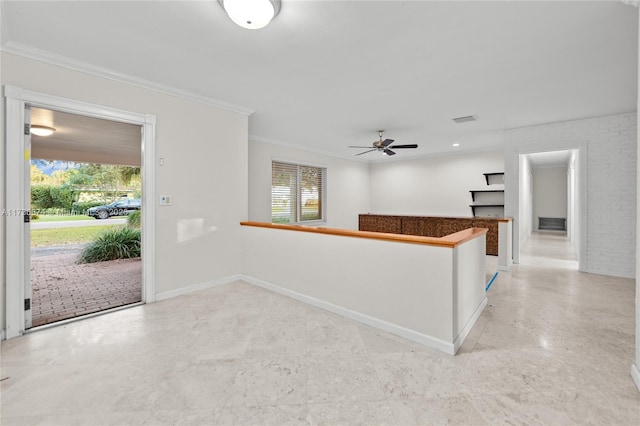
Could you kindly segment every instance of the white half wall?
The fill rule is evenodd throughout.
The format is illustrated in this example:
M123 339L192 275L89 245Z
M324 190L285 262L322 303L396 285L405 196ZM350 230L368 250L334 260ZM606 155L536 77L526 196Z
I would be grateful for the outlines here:
M538 168L534 167L532 171L533 183L533 229L539 230L539 217L558 218L568 218L567 199L568 201L567 188L567 167L560 167Z
M483 173L504 172L504 153L499 151L444 155L410 160L373 163L370 167L371 183L371 214L389 214L435 216L473 217L469 205L473 203L469 190L486 189L495 189L487 186Z
M247 219L248 131L248 116L179 97L11 54L1 53L1 83L14 85L33 91L123 110L156 116L156 149L157 159L155 200L161 194L172 195L172 206L157 206L155 237L156 245L156 293L166 293L195 284L237 275L241 269L241 231L239 222ZM4 329L4 302L0 306L0 318ZM159 165L159 158L163 158L163 166ZM0 276L5 277L4 265Z
M448 247L317 233L249 226L243 226L243 280L255 284L443 351L454 355L486 304L486 276L485 235L481 235L454 247ZM391 261L380 260L380 252Z
M366 163L341 159L312 152L266 142L249 140L249 220L260 222L271 222L271 170L272 160L287 161L298 164L305 164L326 167L327 171L326 180L326 200L327 216L326 226L336 228L358 230L358 214L369 212L369 167Z

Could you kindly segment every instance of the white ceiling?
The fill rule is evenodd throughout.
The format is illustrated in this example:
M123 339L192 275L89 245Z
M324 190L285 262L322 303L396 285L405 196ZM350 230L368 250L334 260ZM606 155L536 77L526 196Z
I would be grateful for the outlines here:
M70 2L3 1L3 47L10 52L33 48L253 110L249 123L252 139L295 145L336 156L361 160L380 160L375 153L354 157L358 150L346 146L369 144L377 139L377 129L386 129L385 136L401 144L419 143L419 149L399 151L395 159L461 150L480 150L503 146L502 130L559 121L635 111L637 94L638 9L617 1L522 2L348 1L284 1L279 15L267 28L251 31L236 26L228 18L217 1ZM476 123L454 124L451 118L475 114L480 118Z
M558 151L536 153L528 154L527 156L529 159L532 168L539 168L562 167L568 166L572 151L568 150Z
M38 108L31 108L31 123L35 125L41 125L54 128L55 132L51 136L43 137L31 134L31 158L36 159L41 159L137 166L141 166L141 126Z

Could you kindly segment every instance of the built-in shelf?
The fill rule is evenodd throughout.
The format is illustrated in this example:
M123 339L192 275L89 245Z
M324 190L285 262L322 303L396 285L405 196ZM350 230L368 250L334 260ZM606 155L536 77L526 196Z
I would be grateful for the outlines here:
M476 209L479 208L504 208L504 204L472 204L470 206L472 210L472 215L477 218L476 213Z
M483 173L483 176L484 174L487 185L498 184L503 184L504 182L504 172L496 172L492 173ZM490 181L495 179L491 179L492 177L496 178L495 181L491 182Z
M470 192L472 196L472 201L475 201L475 193L504 193L504 190L472 190L468 192Z
M470 205L473 217L478 217L477 213L477 209L488 209L484 212L492 214L482 215L480 216L504 216L504 191L503 187L504 183L504 172L495 172L493 173L483 173L487 186L495 185L503 189L490 189L474 190L468 191L471 193L473 204Z

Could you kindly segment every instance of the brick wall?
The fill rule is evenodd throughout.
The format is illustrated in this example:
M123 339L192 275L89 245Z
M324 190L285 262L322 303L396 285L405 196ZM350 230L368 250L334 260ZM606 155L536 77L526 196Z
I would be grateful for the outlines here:
M586 222L585 248L582 268L587 272L626 277L635 277L636 195L636 112L595 118L570 121L511 130L504 134L508 149L522 153L546 150L547 151L586 147L580 155L585 155L587 195L587 215L579 219Z

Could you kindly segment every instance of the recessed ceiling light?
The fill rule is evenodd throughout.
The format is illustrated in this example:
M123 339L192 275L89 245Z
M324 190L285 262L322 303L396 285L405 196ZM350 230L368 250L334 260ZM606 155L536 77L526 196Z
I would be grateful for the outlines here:
M453 143L452 146L455 147L459 147L460 145L460 143Z
M48 136L52 135L55 131L56 129L51 127L39 125L31 125L30 128L30 133L39 136Z

